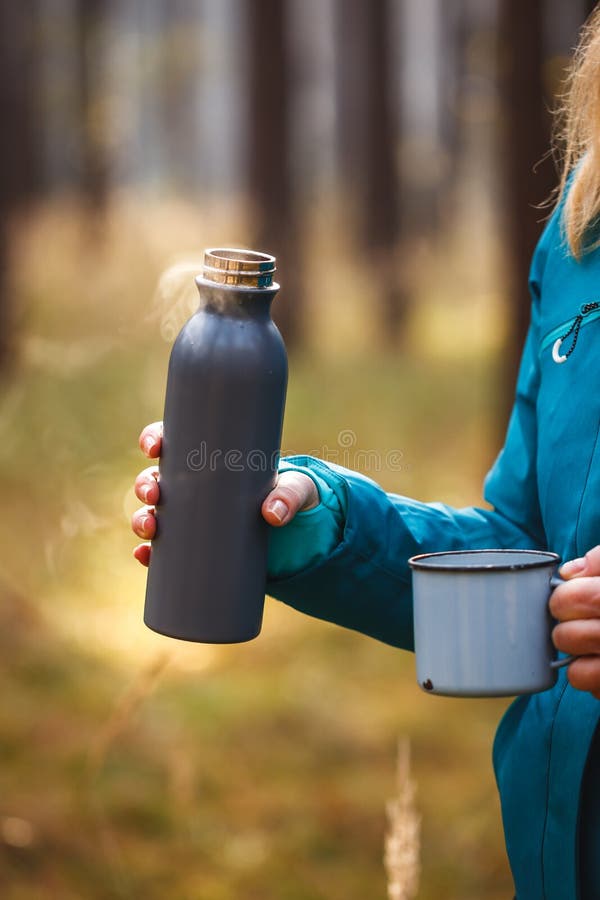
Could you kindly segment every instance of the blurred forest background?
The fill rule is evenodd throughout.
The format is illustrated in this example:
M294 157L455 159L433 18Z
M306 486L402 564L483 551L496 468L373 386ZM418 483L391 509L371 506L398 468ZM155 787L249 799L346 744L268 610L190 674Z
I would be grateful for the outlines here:
M143 464L136 438L144 423L160 418L170 342L196 301L193 280L206 246L244 246L276 253L282 287L275 313L290 350L290 380L283 449L327 455L360 467L391 491L463 505L480 501L480 480L500 447L528 312L527 267L547 211L536 207L557 182L549 148L550 114L580 27L595 4L579 0L66 0L25 0L0 3L0 388L2 517L0 523L0 892L4 900L240 900L359 900L386 896L383 846L398 736L409 738L421 820L422 900L477 900L512 897L490 760L493 735L505 702L429 698L416 689L412 657L366 638L304 617L270 600L259 640L237 647L184 646L152 634L141 625L145 574L131 559L132 480Z

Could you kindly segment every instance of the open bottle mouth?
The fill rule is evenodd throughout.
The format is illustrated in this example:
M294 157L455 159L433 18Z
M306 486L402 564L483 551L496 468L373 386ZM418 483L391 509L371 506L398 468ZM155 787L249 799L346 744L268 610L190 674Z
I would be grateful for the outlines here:
M202 277L206 280L219 284L234 285L262 288L273 286L273 274L276 270L276 261L274 256L262 252L240 249L223 248L225 249L209 249L205 251Z

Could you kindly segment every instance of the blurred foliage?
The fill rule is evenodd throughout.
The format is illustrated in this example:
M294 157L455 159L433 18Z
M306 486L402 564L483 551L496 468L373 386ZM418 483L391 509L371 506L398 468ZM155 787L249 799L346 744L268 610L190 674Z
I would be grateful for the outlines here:
M56 203L31 214L16 234L12 286L20 308L17 366L2 392L1 487L3 492L0 657L4 686L0 720L0 893L5 900L145 898L151 900L331 900L386 896L383 856L386 802L394 791L395 748L399 735L409 737L422 817L422 900L504 898L511 892L490 758L492 737L505 702L451 700L422 695L416 687L411 656L366 638L299 615L269 600L262 634L254 643L230 647L183 645L150 633L141 623L145 574L132 560L128 515L137 506L130 486L143 461L135 443L141 426L161 414L169 341L195 301L192 277L204 243L234 243L244 229L243 211L163 202L154 204L121 196L113 199L104 230L94 234L76 206ZM291 360L284 449L337 454L340 462L361 463L360 451L395 452L396 468L367 472L391 490L463 504L478 500L481 476L494 455L495 361L502 336L498 299L484 293L495 248L482 246L477 269L457 231L434 246L415 247L409 266L416 298L406 349L393 354L369 351L370 307L369 276L342 263L341 233L329 220L308 223L306 278L311 288L307 347ZM355 442L344 448L340 432L353 432Z

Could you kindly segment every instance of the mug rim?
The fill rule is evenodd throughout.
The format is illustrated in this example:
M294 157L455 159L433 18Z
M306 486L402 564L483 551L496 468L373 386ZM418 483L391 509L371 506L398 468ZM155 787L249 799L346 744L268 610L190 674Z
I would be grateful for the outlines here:
M559 555L551 551L499 548L490 548L486 549L470 549L419 554L410 558L408 563L412 570L434 572L470 572L474 573L486 571L515 571L556 566L560 561ZM490 554L488 553L516 555L527 555L529 560L521 562L504 563L500 562L476 563L460 565L428 564L428 561L450 556L454 558L467 555ZM531 559L532 556L540 559Z

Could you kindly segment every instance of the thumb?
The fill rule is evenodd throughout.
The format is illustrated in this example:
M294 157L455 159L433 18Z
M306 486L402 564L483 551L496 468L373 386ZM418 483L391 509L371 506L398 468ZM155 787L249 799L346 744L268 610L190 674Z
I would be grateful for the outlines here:
M318 505L320 499L316 485L310 477L301 472L287 471L279 475L275 488L268 495L262 505L262 515L270 525L278 527L286 524L293 519L297 512L313 508Z
M600 546L596 546L586 553L584 557L577 558L567 562L560 568L560 574L564 579L568 579L581 576L595 576L600 575Z

